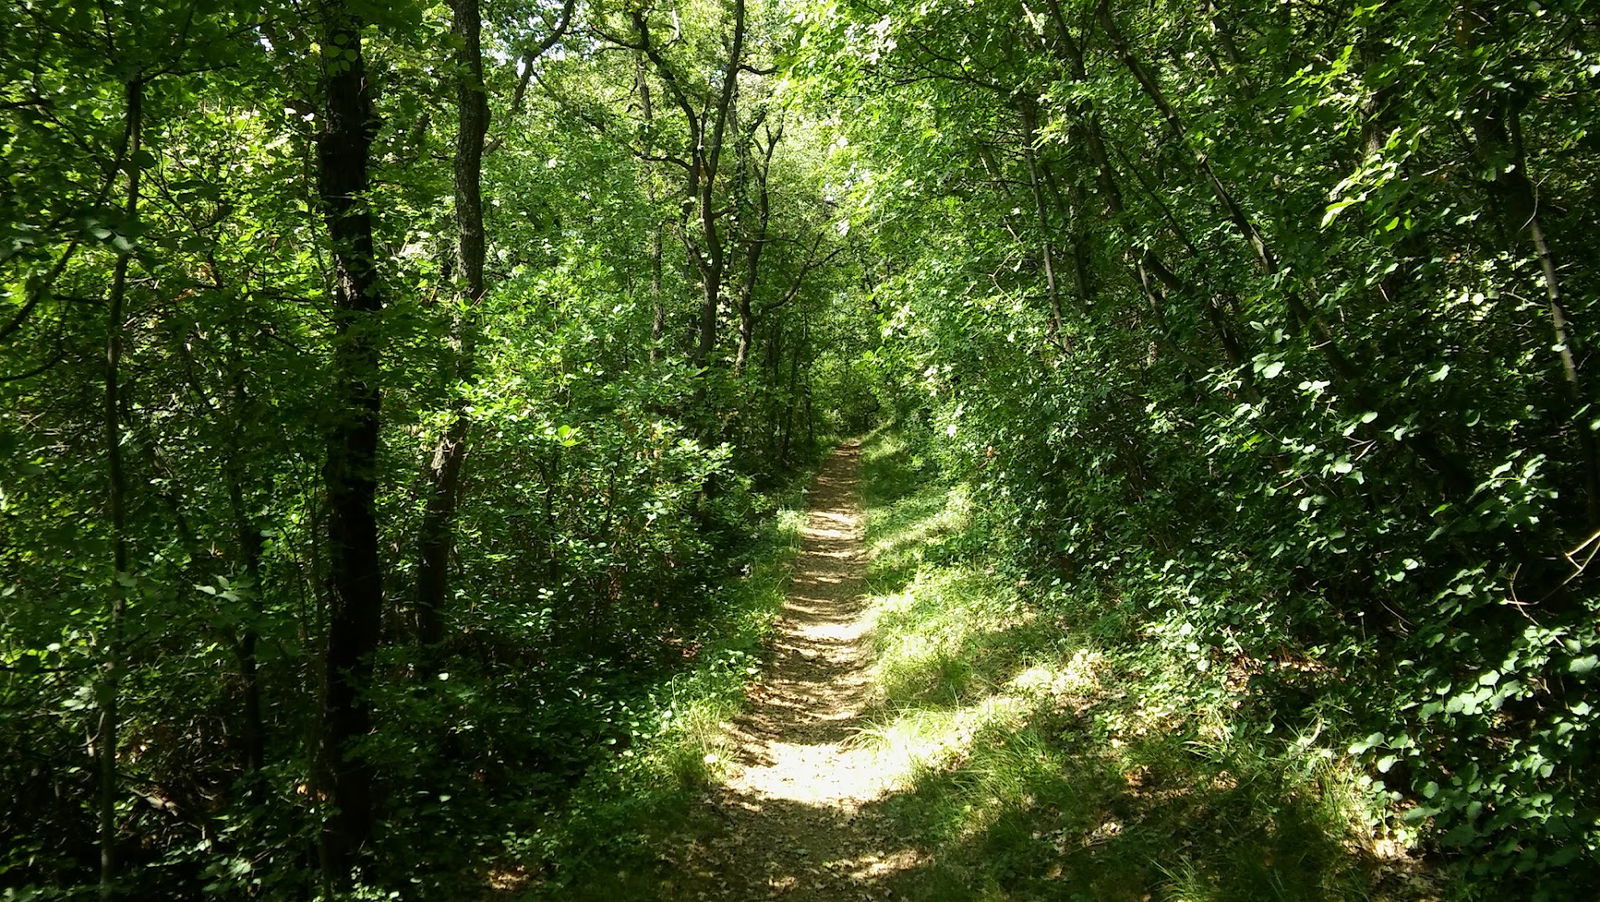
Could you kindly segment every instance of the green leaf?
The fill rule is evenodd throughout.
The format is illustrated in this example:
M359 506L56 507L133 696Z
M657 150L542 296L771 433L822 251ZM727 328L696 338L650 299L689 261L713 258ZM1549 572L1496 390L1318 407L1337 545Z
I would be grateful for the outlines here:
M1341 213L1349 207L1359 202L1359 199L1350 199L1336 202L1327 206L1319 227L1324 229Z
M1374 732L1361 741L1353 744L1349 748L1350 753L1354 755L1359 755L1382 743L1385 739L1383 732Z

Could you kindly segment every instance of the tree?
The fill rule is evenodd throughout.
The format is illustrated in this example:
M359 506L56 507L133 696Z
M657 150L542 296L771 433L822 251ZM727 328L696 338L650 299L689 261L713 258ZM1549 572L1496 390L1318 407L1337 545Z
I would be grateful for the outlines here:
M383 608L383 579L376 513L380 416L379 372L381 356L383 297L379 285L368 193L371 146L377 125L372 109L374 86L369 80L361 45L364 22L354 9L336 0L322 5L323 125L318 141L319 190L332 254L335 327L332 350L331 421L324 474L328 510L327 591L329 611L321 743L326 794L332 809L321 830L321 853L327 881L344 884L373 831L373 769L355 745L374 728L369 690L373 671L372 656L380 643Z

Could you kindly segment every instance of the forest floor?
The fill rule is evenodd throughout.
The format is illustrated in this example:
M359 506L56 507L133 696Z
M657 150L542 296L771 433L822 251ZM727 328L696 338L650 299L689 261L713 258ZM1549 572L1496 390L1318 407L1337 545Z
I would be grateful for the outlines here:
M893 893L883 884L896 873L918 865L918 853L896 838L881 817L869 807L891 789L871 744L859 740L869 696L869 613L866 597L866 559L860 491L861 449L852 443L837 449L820 472L809 498L811 506L789 594L779 620L772 660L759 680L748 685L749 708L729 726L733 750L722 764L723 780L709 789L705 802L718 828L671 851L680 898L720 900L846 900L891 898Z

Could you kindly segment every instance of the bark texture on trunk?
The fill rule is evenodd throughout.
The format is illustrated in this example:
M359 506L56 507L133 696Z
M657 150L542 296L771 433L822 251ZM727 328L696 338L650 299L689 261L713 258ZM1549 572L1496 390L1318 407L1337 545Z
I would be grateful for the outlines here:
M490 114L482 78L481 15L478 0L453 0L453 32L459 39L455 68L458 121L454 167L454 191L459 289L456 360L457 377L464 382L472 378L475 352L474 311L485 290L484 276L485 238L481 190L482 159ZM429 494L420 531L417 613L418 640L425 645L437 645L444 637L443 619L449 584L449 568L470 424L465 396L458 396L453 406L453 420L438 444L429 468Z
M335 413L329 432L324 476L328 531L325 589L329 611L320 761L322 791L332 809L322 826L319 843L325 882L335 886L348 884L360 850L370 840L373 825L372 768L352 748L372 727L372 713L366 693L381 632L383 593L375 506L380 414L379 377L382 299L376 272L372 226L368 203L370 150L376 126L362 53L360 18L336 0L323 3L324 122L318 145L320 194L334 265L334 323L331 406Z

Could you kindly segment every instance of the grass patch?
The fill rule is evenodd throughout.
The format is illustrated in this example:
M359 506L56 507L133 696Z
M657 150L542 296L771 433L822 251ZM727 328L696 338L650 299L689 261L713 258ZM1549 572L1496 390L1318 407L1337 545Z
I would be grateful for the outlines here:
M1378 832L1385 800L1365 776L1312 735L1284 739L1240 714L1244 701L1223 672L1194 672L1115 602L1072 590L1035 591L1027 576L1007 569L1003 545L974 514L963 487L940 481L901 438L875 435L864 448L872 592L875 707L863 736L898 775L900 790L879 803L897 835L914 838L930 863L897 876L893 889L910 899L1264 900L1433 898L1432 880L1405 857L1405 844Z

